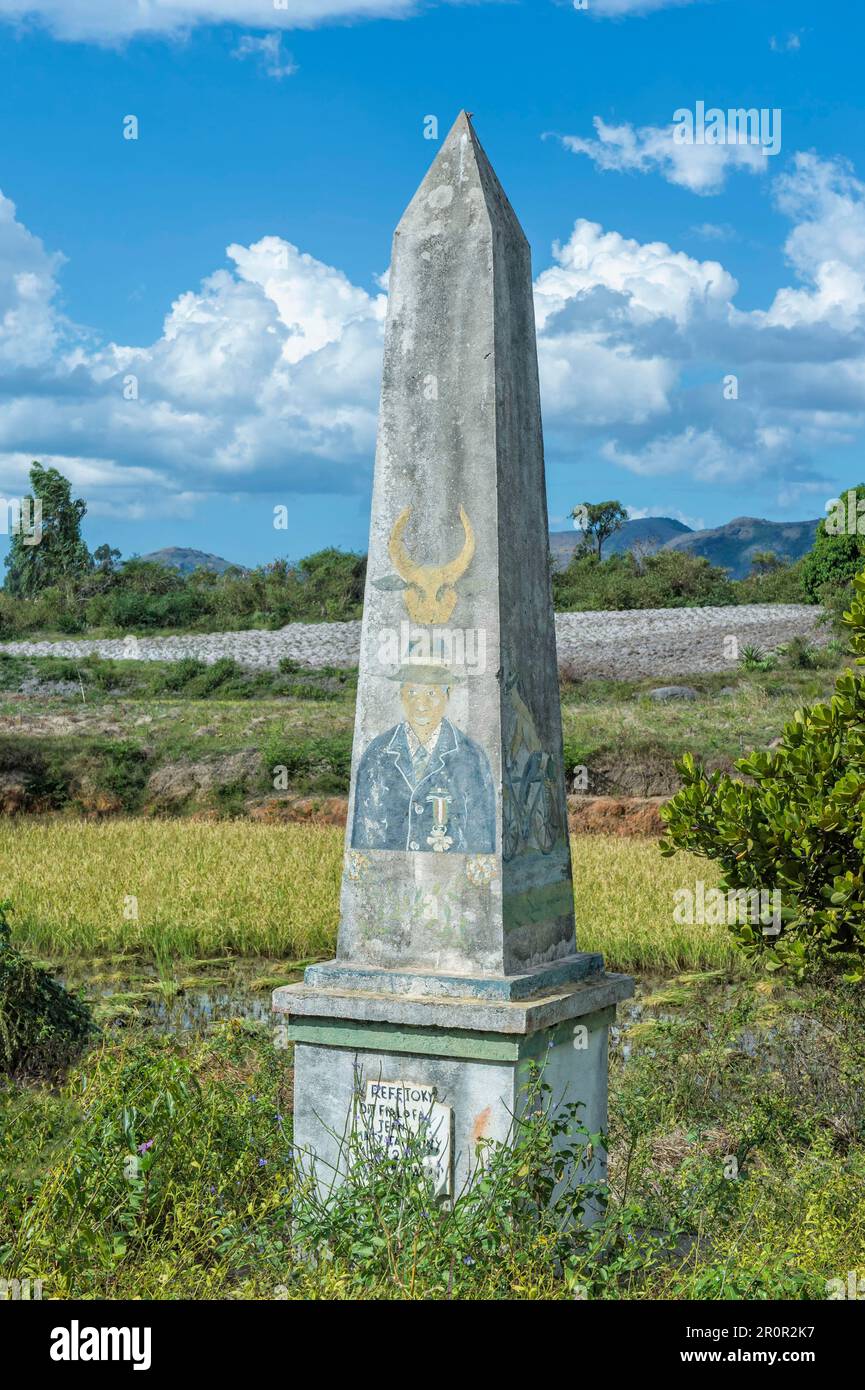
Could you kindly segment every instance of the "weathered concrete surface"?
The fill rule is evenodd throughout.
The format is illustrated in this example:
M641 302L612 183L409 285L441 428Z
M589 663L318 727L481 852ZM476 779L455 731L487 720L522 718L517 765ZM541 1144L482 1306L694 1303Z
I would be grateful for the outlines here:
M521 1113L530 1093L530 1067L539 1065L554 1109L571 1102L582 1101L581 1120L592 1133L607 1127L607 1048L612 1009L589 1016L576 1047L573 1028L567 1026L555 1034L545 1034L542 1051L527 1046L522 1054L508 1061L468 1060L462 1057L322 1045L299 1041L295 1047L295 1138L302 1167L313 1168L324 1194L342 1179L355 1115L351 1100L368 1081L409 1080L426 1087L434 1087L437 1101L454 1109L453 1195L458 1197L468 1184L477 1164L476 1146L483 1139L506 1143L513 1135L513 1116ZM597 1145L590 1163L571 1176L596 1181L605 1178L606 1153Z
M549 577L545 491L529 248L467 117L460 115L394 237L337 960L310 968L303 984L277 989L273 1007L289 1017L287 1037L295 1043L295 1144L323 1188L343 1175L359 1097L368 1082L402 1083L453 1110L454 1193L468 1182L481 1138L507 1142L533 1066L543 1064L547 1106L580 1101L590 1129L606 1127L607 1029L616 1002L634 990L630 978L605 974L600 956L576 951L554 627Z
M449 972L507 973L574 953L574 935L553 618L547 557L547 523L529 247L466 115L460 116L397 228L393 246L355 734L354 758L338 958L384 966L412 964ZM399 697L411 639L420 653L434 628L449 634L452 673L437 759L414 799L398 781L404 714ZM441 784L450 797L440 844L432 844L429 798ZM463 778L454 774L461 757L467 766ZM452 655L462 639L464 660Z
M603 957L598 953L580 952L552 965L539 965L509 976L447 975L439 971L410 968L387 969L337 960L313 965L306 969L305 983L318 989L344 989L361 990L369 993L411 995L420 998L451 998L514 1001L525 999L554 987L578 982L603 971Z
M562 985L530 999L507 1001L468 995L451 998L432 995L406 995L393 992L378 993L359 989L323 989L305 984L280 987L274 991L273 1002L275 1011L287 1011L294 1019L307 1017L350 1019L360 1023L397 1025L402 1028L428 1028L525 1036L610 1006L633 994L633 980L626 975L602 973L573 985Z

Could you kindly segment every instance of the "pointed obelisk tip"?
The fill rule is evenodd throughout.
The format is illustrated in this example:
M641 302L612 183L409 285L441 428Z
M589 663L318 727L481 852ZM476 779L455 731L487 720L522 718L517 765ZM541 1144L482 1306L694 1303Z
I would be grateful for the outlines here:
M463 132L467 131L474 134L472 123L472 112L462 108L459 112L450 133L452 134L457 131Z
M454 210L479 193L489 216L512 225L521 239L525 242L525 235L472 124L472 111L461 108L397 226L396 236L404 235L411 226L426 236L431 226L435 235L439 235L452 220ZM447 185L453 190L449 197L441 191ZM480 206L475 199L474 208Z

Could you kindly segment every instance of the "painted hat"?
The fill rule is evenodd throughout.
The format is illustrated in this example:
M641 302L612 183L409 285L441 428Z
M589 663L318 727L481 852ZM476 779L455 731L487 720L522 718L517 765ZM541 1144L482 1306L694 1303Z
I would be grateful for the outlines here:
M433 686L451 686L462 681L462 677L454 673L453 669L443 663L414 661L410 660L399 667L397 671L388 675L388 679L400 684L410 682L418 685Z

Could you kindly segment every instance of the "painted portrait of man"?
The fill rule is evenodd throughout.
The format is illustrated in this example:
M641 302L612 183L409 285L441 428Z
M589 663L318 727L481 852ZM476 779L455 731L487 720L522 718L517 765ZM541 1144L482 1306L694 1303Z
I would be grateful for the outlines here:
M358 765L351 844L354 849L387 849L413 852L490 853L495 849L495 804L491 771L485 751L451 722L446 713L455 677L446 666L410 664L396 674L404 719L371 741Z

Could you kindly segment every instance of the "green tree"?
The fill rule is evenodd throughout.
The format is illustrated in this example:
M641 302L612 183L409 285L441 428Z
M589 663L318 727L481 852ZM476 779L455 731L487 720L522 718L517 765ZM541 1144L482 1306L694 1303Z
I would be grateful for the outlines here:
M717 772L708 777L689 753L676 765L684 785L661 812L668 830L660 848L666 856L683 849L720 863L723 889L736 891L777 890L781 895L780 933L769 933L752 920L730 924L735 937L747 954L766 956L769 967L791 966L799 975L822 966L844 970L850 980L865 980L865 831L862 824L865 801L865 676L848 669L837 680L831 701L800 710L785 727L778 748L753 753L735 763L748 782ZM854 580L855 597L845 619L857 665L865 665L865 572Z
M833 591L844 589L861 569L865 558L865 515L859 517L859 508L865 513L865 484L859 484L854 488L847 490L839 500L842 504L818 523L814 544L802 561L802 585L807 596L812 602L827 601Z
M571 515L577 523L585 538L586 544L592 547L600 561L602 554L602 546L609 537L619 531L628 517L627 511L620 502L613 500L595 504L585 502L573 508Z
M92 557L94 566L98 573L107 576L114 574L116 570L115 562L121 558L121 551L103 543L95 549Z
M760 577L772 573L782 566L782 562L773 550L755 551L751 557L751 576Z
M92 563L87 547L81 536L81 522L86 512L86 503L81 499L71 499L71 483L54 467L45 468L34 460L30 470L31 493L25 500L31 504L32 514L39 519L34 535L27 535L23 527L13 534L10 549L5 560L7 571L5 587L12 596L30 598L50 587L64 587L89 572Z

